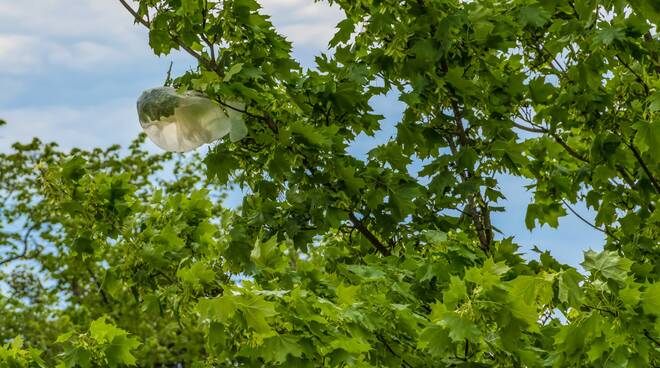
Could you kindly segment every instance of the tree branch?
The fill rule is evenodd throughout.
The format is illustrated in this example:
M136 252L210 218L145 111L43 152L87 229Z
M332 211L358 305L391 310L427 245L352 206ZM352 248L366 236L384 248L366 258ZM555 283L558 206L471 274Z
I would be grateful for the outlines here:
M651 336L648 330L644 330L644 335L650 340L658 347L660 347L660 342Z
M634 71L626 62L624 62L622 58L617 54L615 57L623 66L633 74L638 81L643 87L646 95L648 96L649 92L649 87L639 74Z
M189 47L176 35L170 32L167 32L171 38L177 45L183 49L189 54L198 60L200 64L201 64L208 69L217 73L220 77L224 77L224 71L215 62L215 60L208 60L204 58L202 54L196 52ZM140 16L138 12L133 9L125 0L118 0L123 6L135 19L135 21L141 24L147 28L151 29L151 23L146 20Z
M660 193L660 183L658 183L657 179L653 176L645 162L643 160L640 153L639 152L636 148L632 143L626 143L626 144L631 150L636 159L641 166L643 170L650 180L656 191Z
M145 27L150 28L150 23L144 19L124 0L119 0L126 10L134 16L136 22L138 22L145 26Z
M29 247L29 242L28 244L30 233L42 224L36 223L31 226L27 230L22 239L23 248L21 253L7 258L0 261L0 266L14 261L20 259L25 258L27 255Z
M384 256L388 256L391 254L389 249L383 245L383 244L364 224L364 223L357 218L353 212L349 212L348 216L351 221L354 225L357 230L371 243L378 252Z
M469 201L468 206L468 210L475 226L482 250L487 254L490 252L490 246L493 236L492 229L488 225L490 222L490 216L488 204L483 199L480 193L476 193ZM465 130L462 120L462 113L458 104L454 99L451 99L451 106L456 127L458 132L459 142L462 147L468 147L470 143ZM450 144L450 148L455 156L457 149L451 137L449 138ZM465 172L462 176L463 181L467 181L471 176L470 172L467 168ZM475 207L475 198L478 198L479 212Z
M616 317L617 315L617 313L616 312L611 310L598 307L592 306L585 304L583 304L583 306L589 309L596 310L601 312L610 314L611 315Z
M104 290L103 289L101 284L96 277L90 266L88 264L87 269L87 270L92 280L95 284L97 287L100 294L105 305L110 305L110 303Z
M383 344L390 353L401 360L403 366L412 368L413 366L409 363L393 350L384 337L378 334L376 334L377 339Z
M548 131L548 134L550 134L556 142L562 146L570 155L586 163L590 163L590 161L586 158L570 147L560 136L553 132Z
M511 121L514 126L520 129L528 132L537 133L546 133L549 131L546 129L542 128L528 127L521 124L516 123L515 121Z
M576 211L563 199L561 199L562 203L577 217L585 223L594 229L599 231L611 237L617 241L620 241L619 238L606 229L602 229L598 227L583 217Z
M210 50L210 56L213 62L215 62L216 61L214 45L206 35L205 33L206 23L209 11L208 6L208 1L204 0L204 7L202 11L202 32L200 32L200 36L205 43L206 43Z
M572 156L586 163L590 163L590 161L572 148L556 133L548 129L541 127L528 127L517 123L512 121L512 124L516 127L522 130L535 133L543 133L548 134L559 144Z

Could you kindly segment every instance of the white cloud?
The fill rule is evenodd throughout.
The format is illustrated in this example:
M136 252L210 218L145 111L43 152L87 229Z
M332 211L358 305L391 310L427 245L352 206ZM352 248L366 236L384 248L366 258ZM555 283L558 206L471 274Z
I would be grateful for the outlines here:
M45 142L55 141L64 149L69 149L74 147L89 148L106 146L117 143L126 144L141 131L137 118L134 100L121 98L96 105L80 107L74 107L62 105L50 106L41 106L13 109L0 110L0 115L9 124L0 128L0 147L7 148L15 141L26 142L36 136Z
M107 84L108 88L116 91L122 80L107 80L108 69L129 70L133 67L145 68L158 62L149 49L147 31L134 23L132 18L117 0L76 0L75 4L58 0L0 1L0 77L3 87L12 89L11 93L0 93L0 117L8 121L10 125L0 128L0 147L6 147L14 141L24 141L36 136L45 141L56 141L65 148L103 146L115 143L126 144L140 131L134 109L134 91L127 89L125 95L106 102L96 92L93 99L87 99L84 91L72 92L65 86L61 87L71 99L55 99L53 103L34 99L32 91L41 88L39 80L57 81L50 76L65 74L74 76L78 73L84 73L84 79L97 84ZM305 53L316 53L325 49L337 23L344 17L338 8L308 0L263 0L264 13L269 14L278 30L290 39L298 49L304 49ZM8 108L1 100L18 102L22 108ZM190 59L181 59L178 53L174 58L185 65ZM85 100L84 105L74 99L78 96ZM50 94L60 93L56 88ZM17 96L24 100L16 100Z
M132 19L118 1L78 0L74 3L57 0L22 0L0 4L0 30L13 30L18 33L33 34L39 34L52 38L70 38L77 39L81 37L100 39L106 39L126 41L140 39L139 35L136 35L132 25Z
M19 2L1 2L0 7L0 75L18 75L30 73L38 73L49 66L60 66L79 71L89 71L105 65L114 65L148 59L150 53L146 29L134 24L132 18L118 1L78 0L75 5L65 3L60 0L24 0ZM334 33L334 27L343 17L343 12L337 7L331 7L324 3L316 3L311 0L263 0L263 12L270 15L276 28L299 48L315 53L326 49L328 42Z
M277 30L287 37L297 47L310 47L320 51L326 49L329 41L332 37L334 33L334 29L337 23L344 18L343 11L336 6L331 7L325 3L316 3L311 0L264 0L260 2L263 7L264 13L270 15L271 19Z
M13 75L28 72L40 64L38 45L37 40L33 37L17 34L0 34L0 74L6 74Z
M15 77L0 77L0 86L3 86L0 89L0 106L6 101L12 100L26 91L27 87L26 83L19 78ZM2 68L1 64L0 68Z
M88 70L103 64L111 64L128 60L127 56L116 48L90 41L81 41L68 45L62 45L60 44L54 45L48 54L48 60L55 65L60 65L74 69L79 69Z
M118 45L109 45L93 41L85 40L70 42L58 42L32 35L8 34L0 34L0 75L39 74L50 66L59 67L64 67L69 69L85 71L103 65L113 65L130 60L130 56L119 49Z
M14 2L4 1L0 2L0 75L32 74L41 72L50 66L63 67L74 70L87 71L100 66L108 66L130 61L143 60L151 54L148 46L147 31L134 24L130 16L118 1L78 0L75 4L56 0L23 0Z

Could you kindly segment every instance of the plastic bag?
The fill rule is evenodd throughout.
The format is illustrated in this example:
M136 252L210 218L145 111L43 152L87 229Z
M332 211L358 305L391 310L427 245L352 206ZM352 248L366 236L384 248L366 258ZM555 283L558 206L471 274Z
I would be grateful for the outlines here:
M231 108L227 108L196 92L190 91L179 93L174 87L159 87L144 91L137 101L137 109L141 126L149 138L158 146L166 151L179 152L185 152L190 151L204 144L210 143L229 134L232 141L241 140L247 133L247 128L243 120L243 114ZM244 109L244 105L236 102L229 102L226 104L240 110Z

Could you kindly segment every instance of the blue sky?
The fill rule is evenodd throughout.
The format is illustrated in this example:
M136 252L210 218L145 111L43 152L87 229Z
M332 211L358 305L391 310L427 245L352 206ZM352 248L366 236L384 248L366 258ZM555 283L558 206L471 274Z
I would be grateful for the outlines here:
M135 110L135 101L143 90L162 84L170 62L174 63L174 74L190 67L194 62L186 55L177 53L161 58L155 56L149 51L146 30L136 25L117 0L79 0L72 2L57 0L0 0L0 118L7 120L10 125L0 128L0 150L6 150L12 142L30 140L34 135L45 141L56 141L64 148L106 146L117 143L126 145L140 130ZM525 210L531 195L520 178L502 178L501 185L507 199L503 204L508 211L494 215L494 224L527 248L536 245L543 249L550 249L560 261L575 265L581 262L583 249L600 249L603 239L602 235L571 215L561 219L559 229L542 228L529 232L524 225ZM313 56L324 49L342 15L340 11L309 0L267 0L260 2L279 30L294 43L296 57L306 66L312 66ZM399 119L403 108L393 95L374 100L374 108L386 117L386 125L391 128ZM386 129L375 138L357 141L353 149L357 153L364 153L390 136L394 130ZM594 216L583 206L576 206L577 211L589 219ZM158 150L152 144L149 149Z

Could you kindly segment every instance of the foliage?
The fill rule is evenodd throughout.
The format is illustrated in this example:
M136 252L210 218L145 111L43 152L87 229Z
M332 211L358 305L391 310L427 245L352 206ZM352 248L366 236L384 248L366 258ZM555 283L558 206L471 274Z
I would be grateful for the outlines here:
M181 48L198 59L200 68L172 80L177 88L198 91L218 101L244 101L248 135L240 141L221 140L205 154L182 159L146 153L138 139L124 155L117 146L106 150L59 152L54 145L15 144L10 152L0 154L2 277L3 282L0 363L9 366L277 366L449 366L617 366L644 367L660 365L660 306L659 267L660 119L659 9L654 2L595 0L423 1L332 0L346 12L326 54L317 58L317 69L303 70L291 56L291 44L278 34L254 0L141 0L131 4L122 2L148 29L150 46L159 55ZM503 196L497 182L504 174L527 178L535 196L526 213L526 226L556 225L581 200L597 213L593 226L607 235L603 252L586 251L582 272L539 250L538 261L521 258L518 245L492 227L490 218ZM384 124L369 101L395 90L406 107L395 136L359 159L346 151L358 136L372 136ZM222 207L222 191L236 185L247 192L238 210ZM412 163L422 161L422 171L411 172Z

